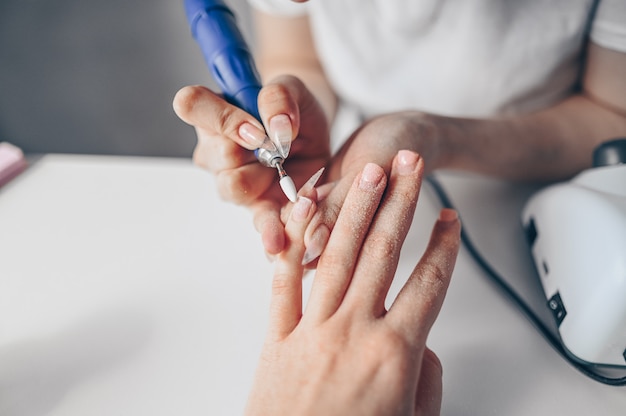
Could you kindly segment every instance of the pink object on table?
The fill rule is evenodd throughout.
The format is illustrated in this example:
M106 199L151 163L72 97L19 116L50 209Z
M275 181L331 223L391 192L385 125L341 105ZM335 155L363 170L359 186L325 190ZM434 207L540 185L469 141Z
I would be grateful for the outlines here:
M7 183L26 168L27 164L22 151L17 147L6 142L0 142L0 187Z

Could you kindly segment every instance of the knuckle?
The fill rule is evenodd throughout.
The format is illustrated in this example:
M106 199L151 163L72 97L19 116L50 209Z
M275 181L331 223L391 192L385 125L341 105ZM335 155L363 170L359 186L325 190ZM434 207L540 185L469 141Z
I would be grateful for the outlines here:
M235 169L241 167L247 163L251 157L251 153L241 148L235 143L217 136L213 137L209 137L198 143L193 153L193 160L195 164L217 174L221 171L229 169Z
M400 334L394 330L389 329L383 333L380 340L385 346L388 352L401 352L406 350L409 346L407 340Z
M420 277L422 284L429 291L435 295L444 290L447 285L449 274L446 269L439 264L430 262L426 262L422 268L422 273Z
M399 242L397 237L387 232L379 231L375 231L370 233L363 248L363 250L367 257L383 261L388 261L394 258L398 255L399 247Z
M398 186L390 200L394 206L398 206L398 208L402 210L403 213L407 212L407 208L415 204L418 197L418 192L415 190L416 184L414 181L408 181L408 187L404 186L400 190ZM407 219L403 216L399 216L400 219L405 220Z
M341 211L341 206L333 203L326 203L326 199L322 204L320 211L322 216L322 222L326 224L331 231L338 218Z
M222 171L217 174L217 186L220 197L226 201L232 202L238 204L244 204L248 200L247 195L249 192L249 186L243 175L236 169L231 169L233 170Z
M303 81L299 78L293 75L287 74L282 74L276 77L269 85L280 84L287 86L288 85L292 85L298 87L304 87L305 85Z
M323 270L327 270L330 274L337 270L341 270L345 268L351 269L352 267L351 261L343 256L335 253L331 250L324 250L320 258L320 262L323 262ZM324 279L319 279L322 286L326 281L330 285L332 281Z
M280 296L288 294L292 290L292 286L289 282L293 279L292 276L287 273L276 273L272 281L271 286L271 291L272 295L276 296Z
M236 137L240 120L237 119L238 113L243 111L232 105L228 105L221 100L218 96L207 88L202 86L187 86L178 91L174 99L174 111L189 124L196 125L202 124L206 129L210 124L210 129L222 135L229 137ZM198 104L202 101L202 105Z
M225 166L232 167L236 167L241 165L240 155L242 153L235 143L231 142L227 140L216 140L210 151L212 156L215 160L223 162Z
M235 118L235 114L238 110L237 111L236 107L226 105L228 106L221 106L218 110L215 115L215 121L217 126L217 130L226 136L231 137L236 134L236 130L235 125L238 125L238 121ZM231 121L235 121L234 123Z
M279 84L271 84L260 90L258 100L263 103L269 104L273 104L281 102L288 100L290 96L289 91L285 85Z
M411 354L412 347L409 341L402 335L394 330L390 329L381 332L379 337L376 337L374 341L377 346L377 355L384 359L390 370L394 371L399 368L405 370L409 364L409 358Z

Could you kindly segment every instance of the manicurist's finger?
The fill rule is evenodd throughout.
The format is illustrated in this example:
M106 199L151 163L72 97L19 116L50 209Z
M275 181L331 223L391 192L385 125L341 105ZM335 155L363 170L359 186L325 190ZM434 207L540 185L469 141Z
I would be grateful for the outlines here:
M258 163L250 163L237 168L224 170L216 173L217 188L220 195L224 200L243 205L249 205L254 202L262 195L266 193L271 186L275 185L275 180L276 174L275 170L267 168Z
M258 99L259 111L270 138L279 148L283 150L285 157L289 152L291 143L295 138L300 126L300 113L297 101L302 92L294 84L296 78L290 77L280 77L265 85L260 91Z
M209 132L214 132L231 140L244 148L252 150L260 147L266 136L263 126L255 117L241 109L227 102L221 97L204 86L187 86L178 91L174 98L173 105L174 111L184 122Z
M419 345L424 344L429 331L439 312L447 290L454 267L459 247L460 235L460 224L455 210L443 209L434 227L427 249L399 294L385 317L391 325L395 326L397 330L405 335L407 339Z
M385 313L384 302L395 273L402 246L412 222L421 184L424 162L417 153L407 150L401 150L393 160L389 181L385 195L363 244L351 284L346 294L344 304L348 307L358 308L377 317Z
M285 236L284 225L280 218L280 208L277 202L269 200L264 200L253 204L251 208L253 212L253 223L256 230L260 233L263 246L267 254L271 256L278 254L284 249L285 241Z
M310 199L305 197L299 197L293 207L285 226L286 242L285 248L276 258L276 264L272 287L272 294L270 308L270 335L279 340L292 332L300 320L302 312L302 287L303 267L301 263L304 250L303 234L316 208L315 203Z
M236 143L225 137L210 131L197 127L195 129L198 141L193 154L193 160L195 164L215 174L222 171L237 168L247 164L255 163L257 161L252 151L243 148Z
M346 198L325 250L320 258L310 297L307 306L304 319L318 322L326 319L337 310L343 299L346 290L349 285L362 243L378 206L386 185L386 177L384 171L380 166L373 164L367 164L356 178Z

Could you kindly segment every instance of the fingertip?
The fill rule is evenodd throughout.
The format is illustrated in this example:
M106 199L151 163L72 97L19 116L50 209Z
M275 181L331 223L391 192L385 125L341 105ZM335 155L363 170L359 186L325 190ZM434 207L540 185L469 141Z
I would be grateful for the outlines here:
M313 200L304 196L299 196L292 209L290 215L290 219L296 222L300 223L304 223L308 219L309 219L315 210L315 204Z
M440 211L439 216L439 220L440 222L449 223L456 221L458 218L458 214L456 210L448 208L444 208Z
M460 244L461 224L457 212L453 209L445 208L440 211L438 219L433 229L432 239L435 244L445 249L450 249L457 254Z
M266 223L261 232L262 243L266 252L268 256L273 256L277 255L283 251L285 243L284 229L276 224L268 224Z
M197 85L192 86L186 86L177 91L174 97L172 105L175 113L184 121L189 124L191 124L190 115L192 112L195 105L201 97L206 93L207 89L204 87Z
M293 131L291 119L287 114L278 114L270 117L268 124L268 133L270 134L270 138L274 143L285 160L289 154L293 137Z
M400 150L397 154L394 165L395 168L400 175L411 175L422 170L423 168L423 162L421 157L418 153L408 150Z
M186 99L188 92L189 86L185 86L178 90L175 94L172 102L172 106L175 113L180 117L186 108L185 104L187 100Z
M369 191L371 192L377 190L382 183L386 183L386 175L384 169L380 165L373 163L367 163L363 168L360 175L357 176L358 184L358 188L364 191Z

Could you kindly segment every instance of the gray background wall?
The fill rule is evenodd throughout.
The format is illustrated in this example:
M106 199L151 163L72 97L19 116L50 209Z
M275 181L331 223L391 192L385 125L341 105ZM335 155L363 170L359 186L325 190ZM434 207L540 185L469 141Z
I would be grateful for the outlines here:
M0 5L0 141L8 141L19 146L27 153L44 153L53 152L190 157L196 140L193 129L178 119L171 108L172 98L178 89L187 84L213 85L198 48L192 39L185 19L182 0L1 0ZM227 0L237 14L245 35L252 44L249 14L244 0Z

